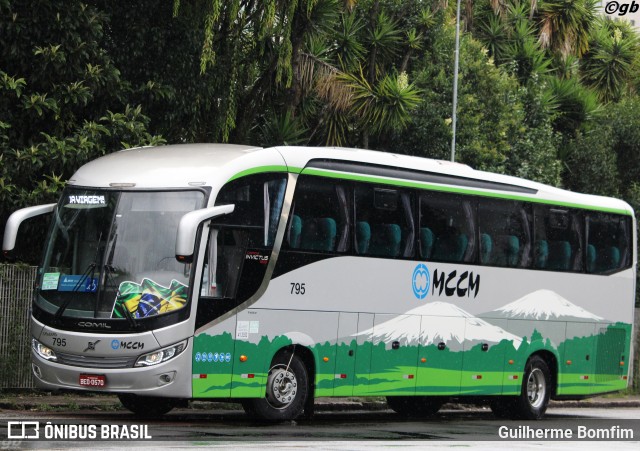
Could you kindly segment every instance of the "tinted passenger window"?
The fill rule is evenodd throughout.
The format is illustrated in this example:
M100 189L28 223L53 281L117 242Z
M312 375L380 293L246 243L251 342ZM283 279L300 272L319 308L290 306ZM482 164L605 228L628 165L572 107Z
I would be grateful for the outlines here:
M623 216L601 213L589 213L587 217L587 235L586 266L587 272L594 273L606 273L627 267L629 265L631 244L630 219Z
M248 176L230 182L221 189L215 201L215 205L222 205L231 204L235 205L233 213L216 218L213 224L240 227L251 230L250 242L251 246L268 247L273 246L284 200L284 196L286 189L286 177L281 174L262 174L254 176Z
M423 259L447 262L470 262L474 261L475 251L474 200L460 196L439 193L427 192L420 195L420 216L419 234L420 254Z
M411 257L413 253L413 245L415 238L415 227L412 212L410 194L399 190L369 185L365 185L355 188L355 245L357 254L394 258L399 257Z
M535 206L534 268L558 271L581 271L583 267L582 236L582 215L581 211L560 207Z
M286 246L291 249L326 252L346 252L349 248L349 241L350 219L348 200L349 189L333 180L316 177L300 177L297 187L287 229L287 234L285 238Z
M496 201L487 200L479 202L478 211L478 218L480 235L479 251L481 264L505 267L528 267L530 263L531 247L531 227L532 217L530 211L530 207L520 202Z

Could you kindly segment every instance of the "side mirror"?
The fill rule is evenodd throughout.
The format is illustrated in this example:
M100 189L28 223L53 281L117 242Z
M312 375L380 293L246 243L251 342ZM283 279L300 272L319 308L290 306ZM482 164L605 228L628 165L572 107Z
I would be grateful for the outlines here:
M178 226L176 240L176 246L175 251L177 260L182 263L188 263L192 261L197 231L200 225L204 222L212 219L216 217L232 213L236 205L231 204L196 210L185 214L181 219Z
M49 204L30 207L18 210L11 214L7 221L3 241L3 252L5 256L9 257L11 253L14 249L19 228L22 222L30 218L41 215L51 213L56 206L56 203Z

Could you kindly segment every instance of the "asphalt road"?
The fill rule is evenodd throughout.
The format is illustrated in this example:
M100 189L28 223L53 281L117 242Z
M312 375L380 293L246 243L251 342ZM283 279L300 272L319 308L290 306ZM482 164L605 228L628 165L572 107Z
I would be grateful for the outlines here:
M640 408L615 409L589 408L558 408L549 410L546 418L538 422L516 422L496 419L488 409L445 411L430 419L404 419L390 411L320 412L312 420L271 424L252 423L241 411L209 411L177 410L159 420L140 420L125 412L84 411L68 412L63 411L49 412L0 411L0 449L110 449L128 447L139 449L188 449L210 447L229 449L262 449L269 447L292 449L368 450L372 448L406 447L421 448L431 447L442 448L468 446L479 449L505 449L540 448L541 443L547 449L602 449L604 444L585 435L609 433L614 440L616 449L637 449L640 442ZM21 434L19 421L39 423L40 440L15 438ZM47 440L45 436L71 437L74 430L79 434L90 434L92 430L98 439L104 430L110 440ZM570 429L574 440L547 442L541 439L525 437L543 433L567 435ZM34 423L26 423L25 435L34 435ZM134 439L135 433L152 438ZM633 439L628 441L629 430L633 431ZM526 439L514 444L514 437ZM536 433L534 428L544 431ZM582 430L583 438L578 437Z

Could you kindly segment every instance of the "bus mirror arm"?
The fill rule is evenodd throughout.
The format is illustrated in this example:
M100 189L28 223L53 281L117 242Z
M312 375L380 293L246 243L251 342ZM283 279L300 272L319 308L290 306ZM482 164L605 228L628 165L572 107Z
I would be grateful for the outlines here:
M22 222L33 217L51 213L57 204L53 203L51 204L41 205L29 207L18 210L11 214L7 221L3 241L3 254L8 258L10 257L14 249L19 228Z
M232 213L236 205L230 204L226 205L216 206L197 210L187 213L181 218L177 230L175 251L177 260L182 263L190 263L193 257L195 242L198 229L203 222L224 215Z

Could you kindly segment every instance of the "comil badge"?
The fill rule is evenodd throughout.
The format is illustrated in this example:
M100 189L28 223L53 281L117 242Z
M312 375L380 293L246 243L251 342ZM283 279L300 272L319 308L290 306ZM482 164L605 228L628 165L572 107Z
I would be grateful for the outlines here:
M427 295L429 290L430 284L430 274L428 269L426 265L421 263L416 266L413 272L412 281L412 287L414 295L419 299L424 299Z

